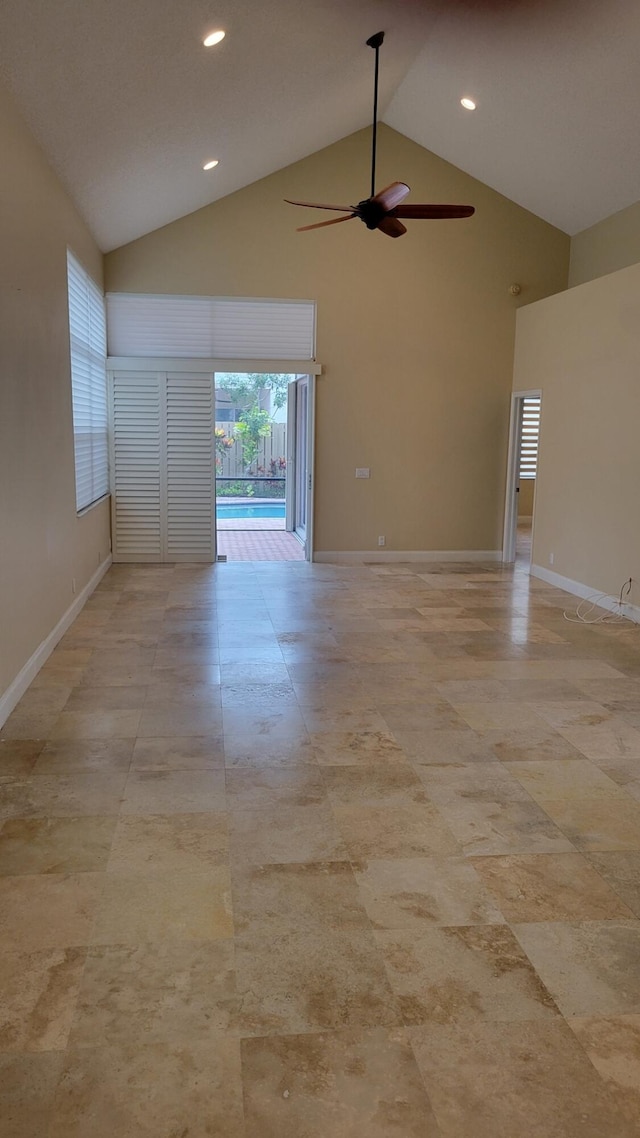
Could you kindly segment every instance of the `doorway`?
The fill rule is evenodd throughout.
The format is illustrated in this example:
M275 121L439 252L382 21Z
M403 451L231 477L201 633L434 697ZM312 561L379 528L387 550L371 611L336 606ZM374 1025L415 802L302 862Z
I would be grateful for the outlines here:
M531 553L535 512L535 494L538 458L541 409L541 390L513 393L511 406L503 546L503 562L520 564L530 570Z
M218 558L227 561L300 561L312 558L309 522L311 475L309 376L284 373L250 372L215 372L216 400L215 431L216 461L216 521Z

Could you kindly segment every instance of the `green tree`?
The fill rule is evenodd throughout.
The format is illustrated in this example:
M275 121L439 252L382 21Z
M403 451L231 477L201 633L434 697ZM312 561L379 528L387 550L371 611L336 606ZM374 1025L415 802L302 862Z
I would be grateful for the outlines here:
M256 461L258 454L260 440L271 435L271 420L269 414L255 404L247 410L242 411L240 419L235 425L236 437L240 439L242 444L245 473L248 473L251 467Z
M271 390L273 411L277 411L284 406L287 400L287 390L289 381L291 377L287 374L273 373L217 373L217 385L231 396L234 403L247 411L254 405L258 405L261 392L265 389Z

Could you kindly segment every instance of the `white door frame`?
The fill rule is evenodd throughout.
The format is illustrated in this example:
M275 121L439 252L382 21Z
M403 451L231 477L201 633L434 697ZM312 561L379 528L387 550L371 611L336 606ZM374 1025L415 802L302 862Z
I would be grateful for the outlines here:
M541 389L528 390L512 392L509 431L503 537L502 558L503 563L515 562L517 529L519 483L519 473L522 437L523 406L525 398L542 397Z
M290 381L288 388L287 431L287 481L286 504L286 529L290 532L295 532L297 480L297 393L300 380L307 380L306 453L305 457L306 477L304 492L306 496L306 522L304 544L305 560L313 562L313 518L315 439L315 374L303 372L295 374L295 378Z

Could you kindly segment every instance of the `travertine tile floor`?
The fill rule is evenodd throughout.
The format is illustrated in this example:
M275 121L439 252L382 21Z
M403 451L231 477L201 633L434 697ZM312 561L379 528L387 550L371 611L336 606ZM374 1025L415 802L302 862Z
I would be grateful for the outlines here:
M516 571L476 566L334 567L297 564L112 568L5 726L0 745L3 824L0 834L1 1137L8 1138L580 1138L629 1138L640 1135L640 629L570 625L561 612L576 601Z

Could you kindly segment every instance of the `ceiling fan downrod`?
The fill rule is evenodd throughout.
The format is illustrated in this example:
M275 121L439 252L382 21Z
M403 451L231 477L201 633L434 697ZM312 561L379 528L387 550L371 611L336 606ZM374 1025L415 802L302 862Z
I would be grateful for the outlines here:
M370 37L365 43L375 50L374 93L373 124L372 149L371 195L372 198L375 194L375 183L377 136L378 102L379 58L379 49L384 40L384 31L380 31Z

